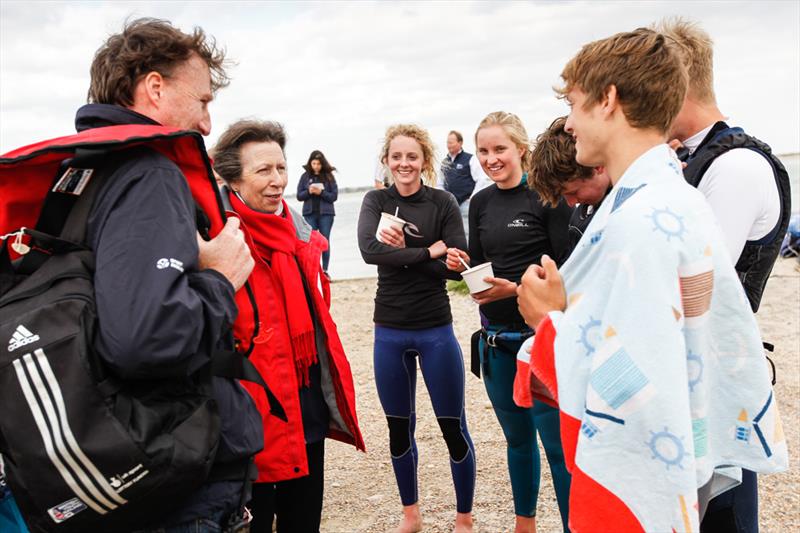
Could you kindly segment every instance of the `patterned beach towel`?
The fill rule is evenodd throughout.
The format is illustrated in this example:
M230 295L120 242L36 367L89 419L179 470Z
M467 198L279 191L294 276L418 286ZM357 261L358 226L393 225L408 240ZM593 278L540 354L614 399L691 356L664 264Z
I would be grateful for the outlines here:
M563 448L572 474L569 528L574 532L624 531L697 532L707 500L740 483L742 467L765 474L787 469L787 450L758 329L713 215L702 194L684 182L678 160L665 144L652 148L633 163L602 204L575 251L561 270L569 303L565 312L552 312L540 324L532 348L530 387L518 380L515 397L521 403L531 402L524 389L532 389L533 397L560 407ZM521 353L517 364L524 370L527 353ZM531 350L530 341L521 350Z

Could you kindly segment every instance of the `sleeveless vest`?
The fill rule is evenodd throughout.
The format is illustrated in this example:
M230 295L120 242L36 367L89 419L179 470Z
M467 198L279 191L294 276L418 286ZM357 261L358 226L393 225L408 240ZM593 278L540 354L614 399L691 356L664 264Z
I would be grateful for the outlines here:
M444 188L449 192L455 196L456 200L459 205L470 198L475 186L475 182L471 174L470 165L471 154L461 151L450 164L448 158L443 161L441 169L445 179Z
M789 177L783 165L767 144L747 134L739 127L732 128L720 120L714 126L695 152L685 159L687 166L684 170L684 177L690 185L697 187L711 164L716 158L732 149L743 148L752 150L762 155L771 166L779 194L780 202L780 214L777 224L767 235L760 239L746 242L742 252L736 263L735 267L754 313L758 310L764 289L780 249L791 215L791 203Z

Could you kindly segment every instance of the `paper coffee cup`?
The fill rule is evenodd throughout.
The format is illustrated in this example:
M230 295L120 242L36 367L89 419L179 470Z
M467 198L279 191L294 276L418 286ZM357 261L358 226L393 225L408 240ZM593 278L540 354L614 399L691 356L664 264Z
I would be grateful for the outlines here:
M381 218L375 234L376 238L379 242L383 242L380 235L381 230L393 227L401 231L406 223L404 220L389 213L382 212Z
M491 262L487 262L471 268L462 272L462 277L466 283L471 294L474 294L491 288L492 285L483 281L484 278L489 277L494 277Z

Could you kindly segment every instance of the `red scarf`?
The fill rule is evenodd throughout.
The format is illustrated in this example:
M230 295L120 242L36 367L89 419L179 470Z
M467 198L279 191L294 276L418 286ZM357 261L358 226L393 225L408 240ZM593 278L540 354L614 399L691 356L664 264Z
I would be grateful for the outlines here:
M231 205L247 227L261 259L269 263L275 278L275 288L279 295L278 301L283 301L283 310L274 310L278 321L284 322L283 332L288 328L299 382L304 385L308 384L309 367L317 362L317 354L314 328L296 256L299 243L291 216L287 206L283 201L283 215L268 214L251 209L234 194L230 194Z

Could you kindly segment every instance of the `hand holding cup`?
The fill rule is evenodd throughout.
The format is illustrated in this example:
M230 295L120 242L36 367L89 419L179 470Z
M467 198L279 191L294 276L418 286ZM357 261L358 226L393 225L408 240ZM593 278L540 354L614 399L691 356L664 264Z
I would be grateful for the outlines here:
M472 294L472 300L481 305L483 305L497 300L514 297L517 293L517 284L504 278L488 277L483 278L483 282L491 286L488 289Z
M397 248L406 248L403 230L392 226L386 226L380 230L380 241L390 246Z

